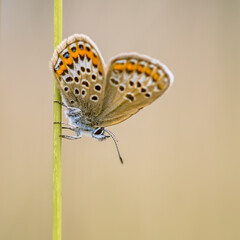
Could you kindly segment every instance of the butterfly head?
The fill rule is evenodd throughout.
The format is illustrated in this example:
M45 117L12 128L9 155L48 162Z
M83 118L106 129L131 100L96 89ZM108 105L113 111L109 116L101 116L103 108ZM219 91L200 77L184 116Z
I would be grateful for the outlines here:
M92 130L92 137L96 139L101 141L107 139L105 138L110 137L105 135L104 136L105 130L103 127L98 127Z

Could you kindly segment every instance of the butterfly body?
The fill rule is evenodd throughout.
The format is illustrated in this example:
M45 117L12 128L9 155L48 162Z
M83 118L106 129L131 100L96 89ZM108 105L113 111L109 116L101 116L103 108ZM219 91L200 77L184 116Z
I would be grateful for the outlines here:
M66 39L57 47L51 60L51 67L56 77L62 97L64 103L67 108L66 112L71 128L75 133L75 137L69 139L81 138L83 132L89 132L91 136L99 140L104 140L107 136L103 135L106 131L105 127L117 124L127 119L144 107L150 104L165 92L173 82L173 75L166 66L158 61L147 56L134 53L120 54L111 60L106 68L106 66L100 52L94 42L88 36L81 34L76 34Z
M75 136L69 136L69 139L77 139L82 137L82 133L84 133L84 134L92 137L99 140L104 140L108 137L103 134L105 133L104 128L100 127L92 127L92 121L91 121L84 119L85 120L82 119L81 110L78 108L72 108L65 105L67 108L65 113L69 120L69 123L67 129L69 129L75 132Z

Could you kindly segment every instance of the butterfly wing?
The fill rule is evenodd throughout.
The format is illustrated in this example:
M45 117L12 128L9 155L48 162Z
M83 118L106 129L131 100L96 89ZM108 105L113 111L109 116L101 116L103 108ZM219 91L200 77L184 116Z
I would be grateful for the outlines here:
M62 42L56 49L51 60L51 67L56 77L63 99L68 106L81 109L82 123L91 126L107 126L116 124L125 120L137 112L142 108L148 105L162 95L171 84L173 80L173 76L166 66L158 61L146 56L133 53L119 55L111 60L108 66L107 74L105 77L105 69L103 59L97 47L90 38L82 34L75 34Z
M158 61L147 56L134 53L128 54L121 54L111 60L108 66L106 81L105 95L103 100L102 111L98 117L99 121L103 127L113 125L124 121L144 107L148 105L154 101L166 91L173 81L173 75L166 66Z
M105 82L104 61L97 47L91 39L85 35L81 34L76 34L66 39L57 47L51 60L51 67L55 75L63 98L68 106L81 109L82 115L82 123L89 125L98 125L94 118L101 112L103 102L101 98L104 96Z

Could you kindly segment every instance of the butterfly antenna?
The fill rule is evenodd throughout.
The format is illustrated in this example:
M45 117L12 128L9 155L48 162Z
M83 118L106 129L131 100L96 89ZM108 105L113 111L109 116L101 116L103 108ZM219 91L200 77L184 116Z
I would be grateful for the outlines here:
M113 140L115 144L118 154L119 158L121 163L123 164L123 160L120 153L119 148L117 144L118 141L116 137L111 131L104 129L109 135Z

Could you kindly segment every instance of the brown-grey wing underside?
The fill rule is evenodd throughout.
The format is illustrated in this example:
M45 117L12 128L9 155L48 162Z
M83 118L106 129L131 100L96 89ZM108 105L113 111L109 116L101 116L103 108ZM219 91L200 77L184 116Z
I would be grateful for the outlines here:
M134 53L122 54L117 56L111 60L107 68L106 85L101 114L97 116L103 127L117 124L127 119L144 107L150 104L163 94L166 91L173 81L173 75L166 66L158 61L147 56Z
M82 115L82 121L87 124L93 126L99 124L95 122L97 114L98 116L101 112L103 103L102 98L104 96L105 82L105 68L103 59L97 47L91 39L85 35L81 34L76 34L66 39L57 47L51 60L51 67L55 75L62 95L67 105L71 107L75 107L81 109Z

